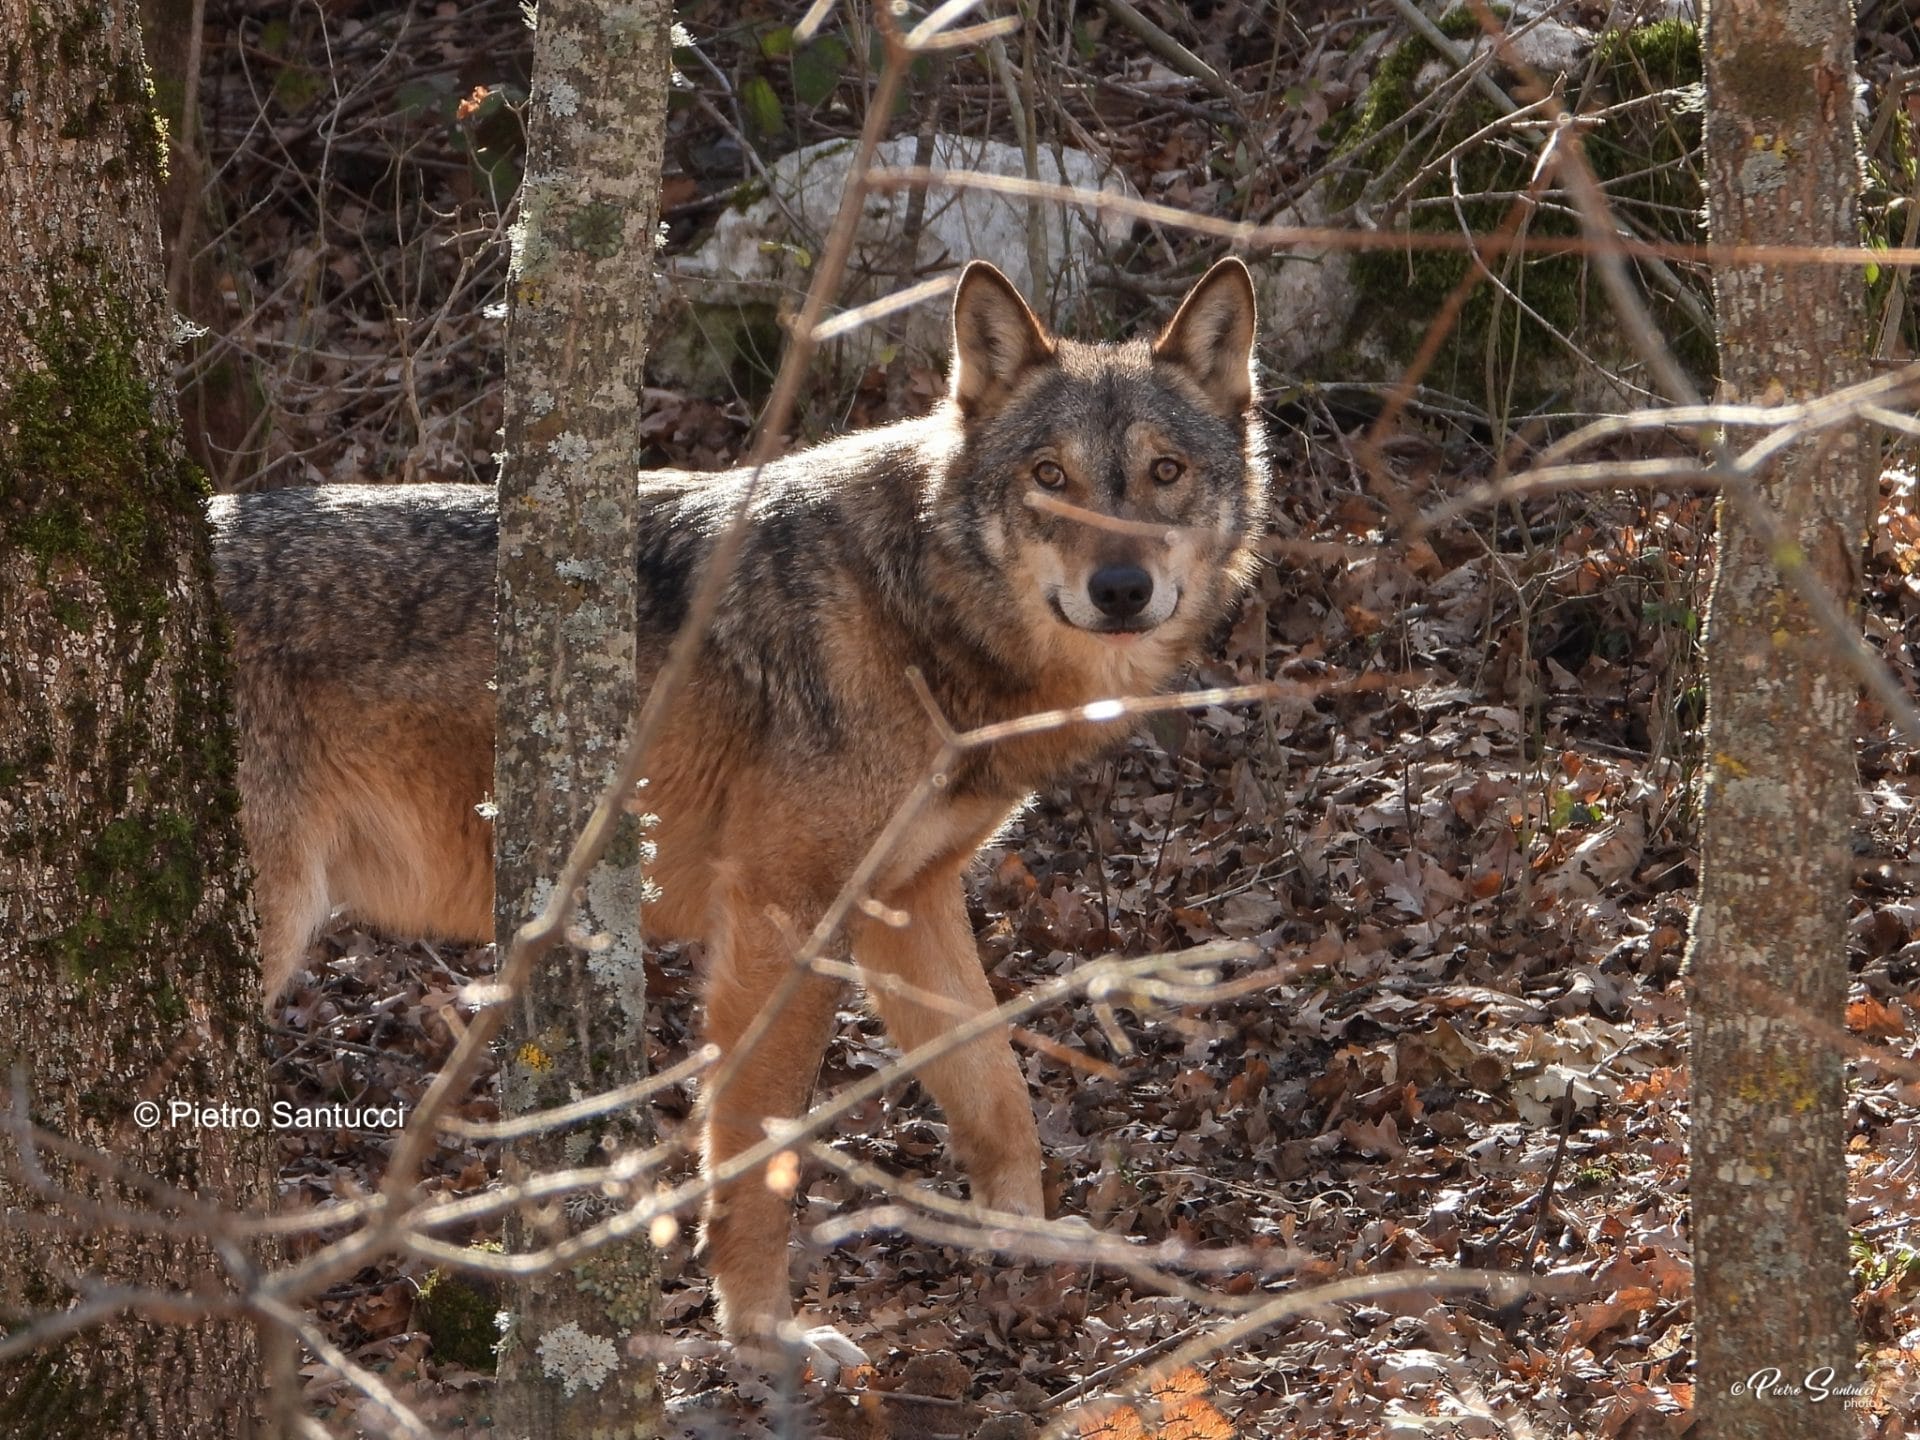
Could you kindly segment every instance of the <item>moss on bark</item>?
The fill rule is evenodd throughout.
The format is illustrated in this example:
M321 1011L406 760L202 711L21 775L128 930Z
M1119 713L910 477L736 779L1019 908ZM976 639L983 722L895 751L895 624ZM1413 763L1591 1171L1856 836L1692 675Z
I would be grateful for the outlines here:
M152 197L162 132L152 112L131 11L71 0L0 0L8 87L0 166L31 188L34 220L13 233L20 260L0 274L0 787L0 1063L24 1064L35 1121L68 1140L216 1203L258 1206L266 1193L267 1135L139 1126L134 1104L153 1095L248 1103L264 1097L250 916L233 789L233 762L199 478L181 457L172 399ZM199 1440L250 1433L260 1389L257 1340L244 1321L184 1327L122 1315L39 1353L0 1365L0 1434L27 1437ZM35 1250L0 1267L0 1318L17 1325L70 1303L67 1275L165 1293L214 1286L223 1267L201 1239L140 1231L93 1232L85 1206L59 1206L69 1220L40 1232ZM47 1157L52 1182L94 1203L143 1209L150 1201L138 1185ZM0 1210L47 1208L10 1164L0 1164Z

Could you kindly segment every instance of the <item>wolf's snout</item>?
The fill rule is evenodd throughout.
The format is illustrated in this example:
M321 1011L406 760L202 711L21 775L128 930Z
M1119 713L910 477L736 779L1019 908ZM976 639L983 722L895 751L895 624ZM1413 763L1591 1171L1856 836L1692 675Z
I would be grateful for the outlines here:
M1134 618L1144 611L1152 598L1154 583L1149 573L1141 567L1133 565L1106 566L1092 574L1088 583L1089 598L1101 613L1110 619L1122 621Z

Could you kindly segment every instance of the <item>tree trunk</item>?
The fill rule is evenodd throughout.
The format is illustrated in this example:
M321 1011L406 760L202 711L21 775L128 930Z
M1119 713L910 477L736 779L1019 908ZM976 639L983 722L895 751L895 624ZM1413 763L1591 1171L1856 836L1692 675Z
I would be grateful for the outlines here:
M171 388L154 189L163 144L143 75L135 8L128 1L0 0L0 32L12 37L8 122L0 127L0 195L14 221L0 231L0 976L0 1071L20 1067L37 1124L112 1158L117 1178L49 1161L50 1178L103 1204L151 1210L125 1177L147 1175L219 1205L264 1204L270 1154L264 1129L168 1123L170 1102L266 1107L257 1022L258 978L234 785L233 748L199 477L182 455ZM257 1339L245 1321L165 1325L134 1314L0 1365L0 1432L8 1436L230 1438L250 1433L261 1381ZM95 1225L78 1206L61 1205L66 1223L12 1234L0 1276L0 1323L12 1329L70 1305L69 1280L219 1297L221 1266L206 1242ZM56 1212L21 1174L12 1141L0 1140L0 1211ZM141 1101L159 1104L163 1119L143 1128Z
M553 876L615 772L637 706L634 641L640 404L668 89L670 8L661 0L608 9L582 0L545 0L536 35L527 167L510 280L505 450L501 495L496 856L497 931L502 954L517 926L544 901ZM521 1285L502 1352L500 1411L513 1433L539 1437L655 1435L660 1411L652 1361L628 1353L629 1336L653 1329L658 1284L650 1249L636 1243ZM642 832L632 814L585 888L575 933L597 936L589 950L569 946L546 957L515 1004L502 1070L503 1106L510 1115L562 1104L645 1074L645 986L638 926ZM509 1179L616 1153L647 1141L644 1117L632 1111L513 1145ZM545 1244L604 1217L576 1209L523 1215L509 1229L510 1250Z
M1831 1037L1842 1023L1847 981L1845 929L1856 782L1854 750L1855 687L1738 506L1724 500L1706 642L1709 702L1702 869L1690 960L1693 1097L1691 1195L1698 1353L1696 1400L1704 1438L1851 1436L1856 1423L1841 1401L1783 1389L1849 1382L1857 1353L1848 1300L1842 1064ZM1715 0L1705 14L1707 210L1715 244L1858 244L1852 13L1842 0L1781 7L1754 0ZM1725 401L1757 404L1804 400L1865 377L1869 341L1863 277L1857 268L1755 263L1718 266L1715 281ZM1862 545L1877 491L1873 452L1857 432L1795 449L1777 461L1758 488L1815 577L1849 604L1859 594Z

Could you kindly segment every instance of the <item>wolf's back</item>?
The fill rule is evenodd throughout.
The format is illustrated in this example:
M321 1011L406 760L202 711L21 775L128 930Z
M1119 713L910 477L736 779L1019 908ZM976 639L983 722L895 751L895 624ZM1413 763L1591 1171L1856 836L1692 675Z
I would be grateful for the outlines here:
M494 494L487 486L438 485L296 488L216 499L211 503L217 583L242 654L304 684L346 687L354 692L445 701L453 691L485 683L492 673L497 529Z

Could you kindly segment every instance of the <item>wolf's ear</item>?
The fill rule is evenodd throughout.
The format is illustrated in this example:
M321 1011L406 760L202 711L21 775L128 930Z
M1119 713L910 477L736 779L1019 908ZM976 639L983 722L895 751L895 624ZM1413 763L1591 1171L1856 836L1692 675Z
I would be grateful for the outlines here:
M974 415L996 408L1027 371L1052 359L1056 344L1011 282L993 265L976 260L965 267L957 287L952 314L952 368L950 393L963 412Z
M1244 262L1232 257L1219 261L1191 290L1151 348L1155 359L1182 367L1230 415L1238 415L1251 404L1254 386L1252 354L1256 331L1256 299L1250 274Z

